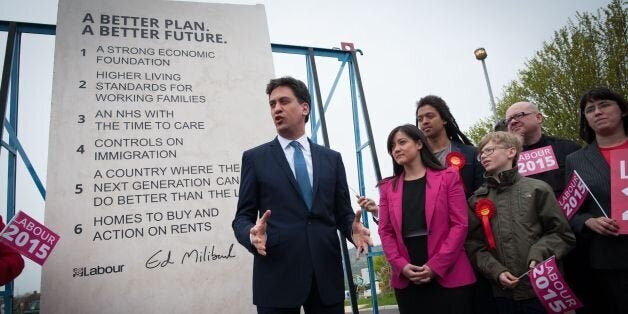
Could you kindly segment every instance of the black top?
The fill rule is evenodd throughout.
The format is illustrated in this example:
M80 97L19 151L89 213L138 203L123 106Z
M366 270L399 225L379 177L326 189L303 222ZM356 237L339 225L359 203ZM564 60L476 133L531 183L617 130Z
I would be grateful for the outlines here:
M550 136L542 135L541 139L536 143L531 145L523 145L523 151L531 150L551 145L557 160L559 168L557 169L531 175L529 177L541 180L549 184L554 191L555 196L560 196L564 190L565 184L565 170L566 156L580 149L580 146L575 142Z
M425 213L426 176L415 180L403 181L402 214L402 233L405 238L426 235L427 233L427 227Z

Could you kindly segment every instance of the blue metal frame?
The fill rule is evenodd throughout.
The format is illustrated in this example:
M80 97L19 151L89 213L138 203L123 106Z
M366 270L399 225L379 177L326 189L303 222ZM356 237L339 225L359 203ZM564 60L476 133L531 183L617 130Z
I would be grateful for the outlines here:
M56 25L46 24L39 24L31 23L17 22L17 30L18 34L25 33L47 35L56 35ZM10 21L0 21L0 31L8 31Z
M313 103L318 101L315 92L314 71L309 57L312 52L317 57L337 58L341 64L323 107L323 115L327 110L345 67L349 67L349 74L353 121L355 141L357 165L359 192L361 195L365 195L364 168L362 152L366 147L370 148L372 152L376 151L371 136L366 135L369 140L365 143L361 143L360 116L360 111L358 107L358 99L365 97L361 92L361 81L358 73L357 64L353 61L355 52L333 49L317 48L272 44L272 52L279 53L298 54L306 56L306 61L308 84L309 89ZM369 248L367 260L369 271L369 279L371 287L371 297L373 309L373 313L378 313L378 304L373 263L373 257L384 254L380 251L374 252ZM312 140L317 143L318 133L321 126L320 120L315 119L322 114L316 110L316 106L312 105L311 114L311 126ZM362 211L362 220L368 229L368 215L366 211ZM370 124L367 115L363 112L362 116L369 132ZM379 165L376 158L374 161L375 174L379 176ZM346 264L351 261L343 261Z
M11 62L9 84L10 89L9 94L9 106L10 110L8 120L4 117L0 117L3 121L3 128L6 129L9 136L9 143L2 141L2 146L9 152L8 156L7 189L7 215L6 220L8 221L15 215L16 193L16 176L17 154L21 154L20 155L43 198L45 199L45 189L19 141L17 136L18 120L20 55L21 49L21 35L25 33L49 35L54 35L56 27L52 25L25 23L16 23L16 31L13 48ZM0 297L3 297L5 311L9 312L13 312L14 285L13 280L5 285L5 290L0 293ZM0 21L0 31L9 32L10 21Z
M4 128L6 129L10 139L10 143L12 142L13 144L8 144L9 151L13 157L17 154L19 154L41 195L44 200L46 196L46 192L45 188L31 162L21 144L18 139L17 134L15 130L9 121L5 117L4 124Z
M363 166L362 149L369 145L369 143L362 145L361 143L359 123L360 124L358 112L358 103L357 105L358 93L356 87L356 80L354 70L351 66L350 69L350 81L351 87L354 130L355 139L357 167L359 184L359 191L360 195L365 195L365 188ZM378 312L374 309L378 309L377 290L374 278L374 272L373 257L382 254L381 252L373 252L371 246L368 250L369 255L367 260L369 271L369 275L371 287L371 296L374 312L374 313ZM366 226L368 227L368 214L363 209L362 214L362 218Z
M328 108L338 83L341 75L342 75L344 68L347 62L347 60L343 60L343 61L339 69L333 84L323 107L324 112L327 112L327 108ZM312 120L315 122L313 125L312 133L315 134L317 133L320 126L320 122L315 119Z
M3 84L6 89L7 82L9 85L9 116L11 121L17 121L17 92L19 81L19 61L21 37L19 32L16 27L12 44L13 50L5 52L11 55L11 59L9 78L9 82L3 80ZM15 154L8 154L7 189L7 222L15 215L16 181L16 158ZM12 311L13 305L14 283L11 281L5 285L5 290L2 294L4 301L5 309ZM8 146L15 149L15 139L10 136ZM6 46L9 47L9 41ZM7 30L9 25L7 23Z
M356 52L346 51L336 49L316 48L278 44L271 44L273 53L297 54L305 56L309 89L311 94L312 101L320 104L319 108L311 104L311 121L312 141L317 142L318 134L321 129L326 139L326 130L324 117L345 67L349 67L349 76L351 92L355 142L359 189L361 195L365 194L364 175L362 152L368 146L373 156L374 169L379 180L379 165L377 159L361 83L361 80L357 66ZM56 35L56 26L47 24L17 23L17 31L10 76L10 107L9 118L4 121L9 137L9 143L2 142L2 146L9 151L7 201L7 221L15 215L16 177L16 158L19 153L41 195L45 199L45 189L43 185L18 139L17 134L19 82L19 64L21 37L23 33L50 35ZM314 57L321 57L336 58L341 64L332 86L323 106L320 102L318 86L316 68L314 62ZM367 258L370 278L373 313L379 313L378 308L373 262L373 257L382 254L382 252L372 252L370 247ZM5 309L12 309L13 293L13 282L6 285L5 291L0 294L5 300ZM361 143L360 115L365 123L367 131L367 142ZM0 21L0 31L8 31L10 21ZM368 227L367 212L362 212L363 223ZM362 116L358 107L358 98L362 99ZM342 260L346 263L345 270L350 270L350 261ZM353 303L354 313L357 313L357 304Z

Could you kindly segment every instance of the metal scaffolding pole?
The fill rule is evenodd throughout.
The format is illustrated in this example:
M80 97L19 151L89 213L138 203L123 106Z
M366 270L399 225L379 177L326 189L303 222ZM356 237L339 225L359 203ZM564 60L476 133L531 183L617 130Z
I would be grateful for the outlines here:
M306 56L306 62L308 74L308 84L312 98L316 103L316 110L312 109L312 137L315 142L320 127L325 147L330 147L325 115L344 68L348 67L351 87L353 119L360 193L364 194L364 165L362 161L362 152L364 148L369 147L375 173L377 180L381 180L381 175L359 69L355 50L344 50L273 44L272 51L276 53L286 53ZM1 143L9 152L9 166L7 194L8 220L14 215L16 186L15 177L16 173L15 168L18 153L25 162L29 171L43 198L45 198L45 189L39 180L36 171L30 167L27 155L23 150L17 137L19 65L20 37L22 33L56 35L56 25L0 21L0 30L9 32L0 95L1 114L0 121L0 137L5 127L9 130L9 143ZM316 57L335 58L342 63L324 105L316 65ZM357 297L345 238L341 236L343 258L348 283L350 290L353 313L359 313L357 306ZM377 301L372 258L382 252L372 252L369 248L368 261L369 273L371 284L373 313L378 313ZM5 300L5 308L12 309L13 287L9 283L1 294ZM365 124L367 138L365 143L361 143L360 128L361 121ZM7 106L7 101L10 101L10 115L8 119L9 124L4 125L4 116ZM367 214L363 213L364 224L368 227ZM357 106L359 97L360 107Z

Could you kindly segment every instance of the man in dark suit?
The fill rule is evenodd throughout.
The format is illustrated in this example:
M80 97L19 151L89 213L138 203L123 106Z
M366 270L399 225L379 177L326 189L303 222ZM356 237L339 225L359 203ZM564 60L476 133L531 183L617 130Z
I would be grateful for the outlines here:
M272 117L278 134L272 141L249 150L243 153L239 198L236 214L232 226L238 241L254 255L253 276L253 303L257 305L258 313L299 313L302 305L306 313L344 313L344 281L339 238L336 229L341 232L356 245L358 254L366 250L371 241L368 230L360 222L360 214L355 215L351 207L344 167L339 153L310 142L305 134L305 125L308 120L310 109L310 96L304 83L289 76L271 80L266 89Z
M427 138L433 153L445 167L455 166L459 170L464 186L467 199L478 188L482 185L484 170L477 158L477 149L473 147L471 142L460 130L455 119L446 103L441 97L433 95L428 95L417 101L416 116L416 125L423 131ZM452 163L452 157L459 153L463 156L462 164L456 165Z

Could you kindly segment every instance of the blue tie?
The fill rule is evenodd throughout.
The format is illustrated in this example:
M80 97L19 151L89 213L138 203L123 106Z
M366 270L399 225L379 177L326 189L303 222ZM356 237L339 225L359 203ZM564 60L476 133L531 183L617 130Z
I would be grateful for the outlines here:
M302 195L307 206L310 211L312 207L312 189L307 170L306 164L300 144L296 141L292 141L290 144L294 149L293 158L296 177L297 182Z

